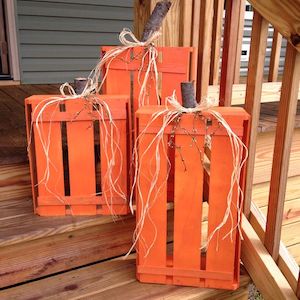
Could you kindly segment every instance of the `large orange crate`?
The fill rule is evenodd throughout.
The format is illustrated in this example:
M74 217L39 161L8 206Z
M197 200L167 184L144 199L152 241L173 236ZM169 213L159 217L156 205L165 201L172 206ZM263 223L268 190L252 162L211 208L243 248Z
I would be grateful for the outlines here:
M97 95L98 99L103 100L107 103L117 128L113 131L120 151L116 151L116 155L112 175L118 187L117 192L111 190L106 175L108 162L112 156L112 152L116 147L110 146L111 138L104 132L111 132L108 116L104 113L105 117L103 122L99 121L97 110L92 104L84 99L75 99L63 101L58 104L47 106L42 115L40 130L47 141L50 136L50 140L48 152L49 159L47 160L36 124L38 114L42 107L41 102L47 103L56 96L50 95L36 95L25 99L27 131L29 146L29 153L34 209L36 213L42 216L67 215L126 214L129 212L127 199L128 193L128 164L127 155L129 144L128 122L129 118L129 100L128 96L113 95ZM47 166L47 161L49 166L49 178L45 182L45 173ZM108 143L108 148L103 146L106 138ZM121 190L125 195L119 193ZM105 126L109 131L104 130Z
M176 155L168 156L174 168L173 188L174 192L174 219L169 218L167 212L167 197L169 185L165 180L168 168L166 155L171 136L175 134L173 124L169 125L164 132L163 143L159 148L160 162L159 178L155 188L159 188L159 193L151 193L149 197L149 212L144 221L140 236L137 242L137 277L141 282L171 284L224 289L235 289L239 287L240 251L241 240L237 227L233 232L232 241L230 237L222 238L229 232L231 225L236 226L241 212L237 210L236 204L238 200L241 206L241 199L237 199L237 184L233 190L233 202L231 206L232 216L232 223L230 218L218 233L213 236L205 249L204 241L222 221L227 205L227 200L233 167L233 162L230 142L226 132L218 122L205 111L201 116L211 120L206 123L200 116L196 117L192 114L182 114L173 142L180 151L174 150ZM141 213L146 204L150 186L149 182L156 170L154 153L156 145L154 144L145 152L162 126L162 116L147 126L153 113L160 111L162 107L148 106L139 109L136 114L138 131L143 133L139 140L138 151L140 176L139 181L140 189L136 196L137 214L137 225L141 220ZM238 136L247 144L248 138L248 125L249 115L241 108L230 108L218 107L213 109L220 113ZM210 147L205 150L205 133L212 133ZM203 188L207 183L208 179L208 204L203 199ZM168 249L167 242L167 235L173 236L173 249ZM202 216L208 205L207 223L202 222ZM240 187L244 188L245 169L242 170Z

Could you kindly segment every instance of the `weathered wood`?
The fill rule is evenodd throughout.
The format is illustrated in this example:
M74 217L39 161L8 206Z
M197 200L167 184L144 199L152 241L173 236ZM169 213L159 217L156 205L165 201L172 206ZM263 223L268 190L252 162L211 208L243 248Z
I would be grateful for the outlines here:
M241 54L242 45L243 41L244 28L244 24L245 8L246 0L241 0L241 2L239 14L238 33L238 37L236 45L237 48L236 53L235 65L234 78L234 83L239 83L240 77Z
M271 82L277 81L278 75L279 64L281 48L282 41L282 37L280 33L275 29L274 30L273 35L272 48L271 53L269 70L268 81Z
M1 258L0 265L0 287L3 287L23 282L59 272L69 270L73 268L121 255L125 254L131 246L132 240L132 235L135 225L134 217L124 220L81 229L74 229L69 232L61 234L56 234L52 236L38 239L5 247L0 247L0 254Z
M258 236L245 216L242 218L242 231L243 235L241 259L244 265L249 273L255 284L266 300L273 299L275 295L277 300L293 299L297 299L294 292L269 253L266 249Z
M196 95L199 102L202 99L207 96L209 81L210 66L211 50L212 32L213 14L213 1L201 1L200 16L199 41L198 48L198 58L197 65L198 63L197 72L197 82Z
M144 42L148 40L154 32L158 31L160 28L164 19L168 12L171 6L171 2L166 0L161 1L157 2L145 26L141 41Z
M28 163L21 163L19 164L0 165L0 176L1 180L0 187L0 201L8 200L25 199L31 197L31 184Z
M20 286L10 288L0 292L0 296L2 300L15 299L77 299L81 298L88 299L130 299L134 300L143 299L160 299L164 298L173 299L191 300L202 299L204 300L213 299L219 300L224 299L247 299L248 291L249 277L244 271L241 277L241 281L240 288L235 291L228 291L212 289L202 289L190 287L184 287L164 285L152 284L142 284L136 281L135 276L135 261L131 255L127 260L119 258L100 263L36 281Z
M236 44L238 33L239 14L241 2L240 0L234 0L230 1L226 1L226 10L225 19L223 44L222 61L221 73L220 90L220 106L230 106L231 104L232 89L234 78L234 74L236 54L237 49Z
M263 0L265 1L257 0L249 0L252 6L287 39L296 48L299 53L300 49L300 1L280 0Z
M251 116L250 142L248 150L247 172L246 177L245 195L244 206L244 212L246 216L249 216L251 199L251 192L253 181L255 159L257 128L259 120L260 108L260 102L262 85L264 62L266 48L268 29L268 23L256 12L254 12L252 33L251 38L250 55L248 69L248 74L246 92L245 109Z
M224 4L225 0L214 0L214 12L212 30L212 39L211 52L210 75L210 79L209 81L210 85L217 85L219 80L220 62L221 39L222 35L223 16L224 8Z
M199 42L199 37L200 21L201 5L201 1L193 1L193 14L192 33L192 46L198 48Z
M300 73L300 54L289 44L287 48L283 78L281 95L279 107L278 120L274 150L272 171L270 189L269 201L265 242L266 247L276 261L277 260L279 249L280 236L286 186L290 153L297 106L297 96L299 87Z

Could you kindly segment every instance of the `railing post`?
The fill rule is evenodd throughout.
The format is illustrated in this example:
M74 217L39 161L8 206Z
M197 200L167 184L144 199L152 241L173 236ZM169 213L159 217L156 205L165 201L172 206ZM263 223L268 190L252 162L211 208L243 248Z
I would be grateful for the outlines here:
M241 2L239 14L238 35L237 46L235 64L234 79L234 83L237 84L239 83L240 77L241 56L241 52L243 40L244 28L245 8L245 6L246 0L241 0Z
M224 10L224 1L226 0L214 0L214 14L213 18L212 35L211 57L210 72L210 77L209 81L210 85L217 85L219 80L219 76L220 56L221 43L222 31L223 14Z
M250 213L252 190L256 148L257 128L259 123L260 107L261 95L263 78L264 62L266 50L268 30L268 22L258 13L254 11L253 25L251 38L250 55L249 59L247 83L246 89L245 108L247 112L251 115L251 128L250 135L249 154L247 168L244 207L244 213L248 218Z
M223 45L222 60L221 77L220 88L220 106L231 106L232 88L234 80L234 75L236 55L237 48L236 43L238 36L239 12L240 12L241 0L226 0L226 9L224 31Z
M285 196L291 146L294 128L297 105L300 74L300 54L289 42L287 47L281 93L280 99L275 141L271 179L270 186L269 200L267 218L265 241L265 245L272 257L276 261L278 257L282 222Z
M282 37L280 33L274 27L273 38L272 47L270 61L269 71L268 80L269 82L273 82L277 81L278 75L279 64L280 58L280 53L282 41Z

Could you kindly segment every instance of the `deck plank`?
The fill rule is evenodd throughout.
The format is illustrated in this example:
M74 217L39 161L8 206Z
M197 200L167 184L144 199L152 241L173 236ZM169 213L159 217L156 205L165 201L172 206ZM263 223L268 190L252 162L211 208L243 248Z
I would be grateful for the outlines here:
M183 287L167 285L143 284L136 281L135 276L135 259L124 260L120 258L71 271L16 287L0 291L0 299L77 299L81 298L88 299L183 299L241 299L239 297L248 295L247 287L250 281L249 276L245 273L241 275L241 288L235 292L222 290L191 288L193 287Z

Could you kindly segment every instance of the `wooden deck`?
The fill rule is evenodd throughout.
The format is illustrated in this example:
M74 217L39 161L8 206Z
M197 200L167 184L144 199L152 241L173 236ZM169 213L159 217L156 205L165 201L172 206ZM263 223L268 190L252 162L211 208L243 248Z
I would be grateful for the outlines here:
M24 299L22 296L25 291L30 299L71 297L75 296L95 299L113 298L124 293L124 299L139 299L138 294L150 299L159 299L163 296L174 300L178 295L182 295L181 299L242 299L246 299L249 278L246 274L242 276L242 288L232 293L209 290L151 285L143 285L136 282L134 274L134 264L132 260L124 261L120 258L129 248L134 222L133 217L126 217L116 224L108 217L68 218L41 218L32 214L30 183L26 149L24 114L24 98L33 94L57 94L57 85L22 85L19 86L0 87L0 235L0 277L0 287L32 280L36 281L7 289L0 293L0 299ZM298 113L293 143L282 233L282 240L300 265L300 190L300 103L298 103ZM266 215L267 209L270 169L276 123L277 102L262 104L259 132L253 193L253 199ZM36 280L62 271L62 274ZM82 267L92 262L94 264Z

